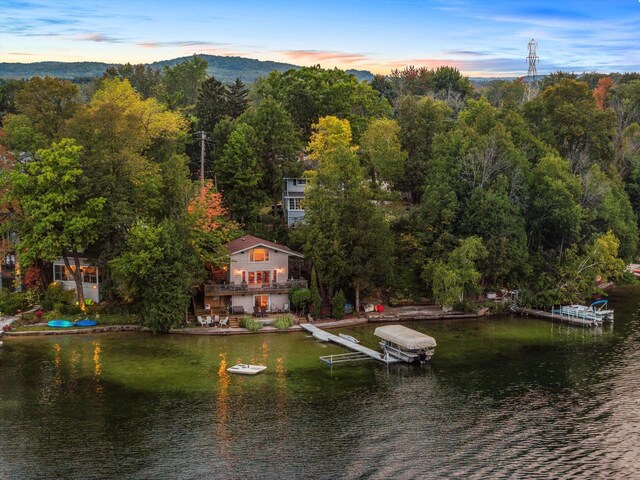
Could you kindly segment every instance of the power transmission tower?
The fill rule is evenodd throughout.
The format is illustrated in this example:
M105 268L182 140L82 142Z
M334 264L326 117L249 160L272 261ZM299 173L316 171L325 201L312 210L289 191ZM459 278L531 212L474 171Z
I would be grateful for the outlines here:
M534 38L528 44L528 55L527 59L528 65L528 72L525 81L525 86L524 101L528 101L534 98L539 92L539 87L537 79L537 68L536 66L539 60L539 57L537 53L538 45Z

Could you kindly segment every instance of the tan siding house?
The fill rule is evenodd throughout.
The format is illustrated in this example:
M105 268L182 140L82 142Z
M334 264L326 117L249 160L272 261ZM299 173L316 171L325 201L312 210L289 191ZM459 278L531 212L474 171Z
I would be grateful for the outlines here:
M225 274L222 282L205 284L205 309L220 313L229 312L238 314L247 313L258 313L284 312L289 310L289 292L296 287L307 288L307 282L303 279L293 279L290 274L289 261L292 257L302 258L301 254L281 245L248 235L228 243L226 247L230 255L229 265L224 267Z

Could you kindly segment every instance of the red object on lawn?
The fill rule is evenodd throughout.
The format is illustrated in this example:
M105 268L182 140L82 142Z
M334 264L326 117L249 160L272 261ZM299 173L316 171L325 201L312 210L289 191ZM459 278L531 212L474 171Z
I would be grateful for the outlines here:
M34 316L41 317L43 314L42 310L39 310L34 313L36 315Z
M384 308L382 304L378 304L376 307L376 311L380 313L384 311Z

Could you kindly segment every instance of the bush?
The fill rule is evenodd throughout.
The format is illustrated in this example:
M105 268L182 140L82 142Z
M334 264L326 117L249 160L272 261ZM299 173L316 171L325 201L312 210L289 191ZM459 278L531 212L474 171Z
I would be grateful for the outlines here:
M306 288L300 288L302 289L297 289L292 292L290 297L291 303L298 311L302 310L303 314L308 307L311 301L311 291Z
M29 305L24 293L20 292L12 292L6 289L0 289L0 313L7 315L13 315L20 311L27 309Z
M344 318L344 307L346 300L343 290L339 290L336 294L333 299L332 306L332 314L334 318L340 320Z
M293 317L290 315L286 315L284 316L280 316L275 319L272 324L275 328L280 329L287 329L293 325L294 321L293 322Z
M245 328L250 331L254 332L262 328L263 324L248 316L244 316L239 322L240 327Z
M61 283L54 282L49 285L46 290L41 305L44 310L55 310L62 312L63 307L60 305L72 305L75 301L75 292L72 290L66 290Z

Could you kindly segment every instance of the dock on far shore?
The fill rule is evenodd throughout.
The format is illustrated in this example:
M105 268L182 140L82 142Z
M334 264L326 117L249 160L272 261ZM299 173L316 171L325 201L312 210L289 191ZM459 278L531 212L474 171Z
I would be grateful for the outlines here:
M597 326L596 323L591 320L579 318L541 310L519 307L514 307L514 312L527 316L533 316L544 319L585 327L593 327Z

